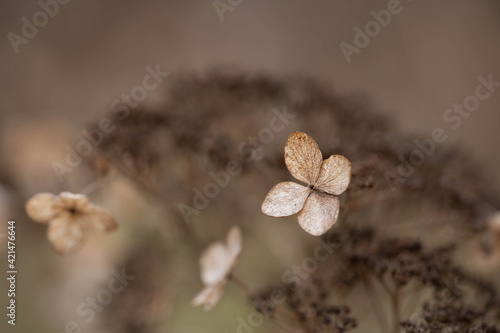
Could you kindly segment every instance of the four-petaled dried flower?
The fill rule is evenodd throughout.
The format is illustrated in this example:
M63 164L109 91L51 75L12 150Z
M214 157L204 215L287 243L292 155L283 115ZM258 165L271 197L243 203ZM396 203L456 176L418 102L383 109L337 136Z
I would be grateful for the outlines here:
M204 304L205 311L209 311L219 300L226 282L240 255L242 246L241 230L237 227L232 227L227 234L226 244L219 242L211 244L202 254L200 258L201 274L201 279L205 287L201 292L196 295L191 304L197 306Z
M29 217L36 222L43 223L48 223L48 238L55 250L61 254L65 254L74 251L82 244L86 231L110 231L117 227L115 220L107 211L100 207L89 202L88 196L80 194L75 194L68 192L63 192L59 196L49 193L40 193L35 195L27 201L25 208Z
M323 234L332 227L338 217L340 203L337 196L344 192L348 187L351 176L351 162L341 155L333 155L323 161L322 155L317 143L307 134L300 132L294 132L288 139L285 146L285 164L293 177L307 184L307 187L293 182L283 182L276 185L270 190L262 205L262 212L272 217L283 217L298 213L298 222L303 229L314 236L318 236Z

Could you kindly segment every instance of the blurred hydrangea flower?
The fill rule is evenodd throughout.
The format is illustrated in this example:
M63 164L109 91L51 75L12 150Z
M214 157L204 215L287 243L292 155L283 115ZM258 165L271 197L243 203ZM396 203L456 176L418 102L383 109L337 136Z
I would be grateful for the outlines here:
M318 145L310 136L301 132L293 132L285 144L285 164L293 177L307 184L307 187L293 182L283 182L276 185L270 190L262 205L262 212L272 217L283 217L298 213L298 222L303 229L314 236L322 235L335 223L338 217L340 203L337 196L344 192L348 187L351 176L351 162L341 155L333 155L323 161L322 155Z
M114 219L107 211L100 207L89 202L88 196L80 194L75 194L68 192L62 192L59 196L49 193L40 193L35 195L27 201L25 208L28 215L33 221L48 224L48 238L55 250L59 253L64 254L72 252L82 244L86 231L110 231L115 229L117 225Z
M226 282L234 267L241 252L242 246L242 238L240 229L237 227L232 227L227 234L226 244L219 242L211 244L202 254L200 258L201 275L201 279L205 287L202 291L198 293L192 301L192 306L204 305L204 310L208 311L213 308L219 300Z

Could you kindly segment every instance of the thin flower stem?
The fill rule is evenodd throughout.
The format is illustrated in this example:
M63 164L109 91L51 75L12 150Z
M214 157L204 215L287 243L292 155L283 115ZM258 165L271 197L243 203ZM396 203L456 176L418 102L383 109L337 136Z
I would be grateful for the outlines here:
M302 333L302 331L296 329L286 324L286 322L285 318L279 317L275 314L274 316L270 318L272 323L273 323L280 327L286 331L292 333Z
M116 172L111 172L110 175L104 177L100 177L92 181L79 191L79 193L89 196L91 194L103 187L105 184L116 176Z
M235 273L231 273L228 277L228 279L234 282L235 282L236 285L246 293L248 297L249 297L253 295L253 292L251 288L243 281L235 275L233 274Z
M274 313L272 317L270 317L271 321L282 328L288 332L295 333L299 333L302 331L298 331L291 327L286 324L286 320L285 316L280 315L276 307ZM228 276L228 280L232 281L250 298L254 294L252 290L243 280L239 278L233 273Z
M400 323L399 325L401 314L400 315L401 310L400 297L401 291L399 286L395 282L394 291L387 285L383 277L378 277L374 275L377 281L381 282L380 283L388 294L390 296L394 319L393 330L394 333L399 333Z
M391 299L393 308L394 326L393 331L394 333L398 333L400 330L400 288L401 287L397 286L391 296Z
M103 186L103 180L99 178L93 181L87 185L82 189L78 192L80 193L88 196L94 192L98 189Z
M379 277L374 274L372 274L375 278L382 286L386 292L390 295L392 295L394 292L387 284L383 278L383 276L381 277Z
M415 286L410 292L412 293L411 294L406 303L404 307L402 305L402 310L403 312L403 308L405 313L407 312L414 311L414 309L426 298L425 293L422 292L421 288L418 288L421 286Z
M380 331L382 333L388 332L388 329L384 313L382 307L382 303L379 298L377 293L376 293L375 289L367 276L363 274L360 275L363 276L363 284L365 288L366 293L369 299L376 318L379 325Z
M275 312L274 310L273 316L274 318L278 318L282 320L282 322L291 323L295 327L300 326L304 326L297 319L297 318L288 312L281 309L277 307L275 307ZM303 332L303 330L298 330L298 332ZM303 328L307 331L308 331L307 328ZM297 332L297 330L294 331Z
M179 210L172 206L167 197L159 190L155 187L144 181L130 172L127 168L122 166L118 161L115 161L116 168L130 181L134 184L147 195L154 199L165 207L174 217L177 223L172 223L177 230L185 236L187 243L193 247L193 249L199 250L202 243L196 240L201 240L200 234L194 232L192 225L185 222L180 214Z

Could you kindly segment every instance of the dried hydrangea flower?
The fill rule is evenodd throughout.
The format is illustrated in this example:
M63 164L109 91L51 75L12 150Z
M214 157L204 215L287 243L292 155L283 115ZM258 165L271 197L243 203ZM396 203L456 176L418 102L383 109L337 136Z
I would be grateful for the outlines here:
M219 300L226 282L234 267L241 252L242 246L241 230L237 227L232 227L227 234L226 244L219 242L211 244L202 254L200 258L201 275L201 279L205 287L201 292L196 295L191 304L194 306L204 305L204 310L209 311Z
M27 201L25 208L28 215L35 222L48 224L48 238L55 250L59 253L64 254L72 252L78 248L83 242L86 231L109 231L114 230L117 226L115 220L107 211L100 207L89 202L88 196L80 194L75 194L68 192L63 192L58 195L47 193L40 193L35 195Z
M338 217L340 203L337 196L344 192L348 187L351 176L351 162L341 155L333 155L324 161L317 143L310 136L301 132L294 132L288 139L285 146L285 164L293 177L307 184L307 187L293 182L283 182L276 185L270 190L262 205L262 212L272 217L283 217L298 213L298 222L303 229L314 236L318 236L323 234L332 227Z

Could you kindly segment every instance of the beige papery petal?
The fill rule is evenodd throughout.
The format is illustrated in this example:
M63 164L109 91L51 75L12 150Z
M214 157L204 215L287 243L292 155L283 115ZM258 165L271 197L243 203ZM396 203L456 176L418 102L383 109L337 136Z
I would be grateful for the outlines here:
M60 201L64 208L70 209L74 209L78 211L83 211L87 208L89 204L89 200L87 196L82 194L76 194L69 192L62 192L59 196Z
M298 221L301 227L307 232L315 236L320 236L330 229L336 221L339 213L339 205L340 205L338 197L328 194L320 192L313 192L308 198L302 210L298 214Z
M311 137L304 133L300 132L293 132L287 140L285 147L285 164L293 177L308 184L309 185L314 184L318 177L321 165L323 161L322 155L318 145Z
M201 292L199 292L191 302L191 306L198 306L204 304L204 310L207 311L211 310L217 303L220 300L225 282L224 280L223 282L205 287Z
M116 229L117 225L115 219L110 215L108 211L98 206L93 204L89 204L85 210L81 217L83 225L86 228L97 231L110 231Z
M200 258L201 276L202 282L206 285L212 285L221 281L225 278L229 271L234 261L227 248L223 243L217 242L209 246L202 254Z
M50 222L47 235L49 240L57 252L63 254L69 253L77 249L83 240L83 229L79 221L73 215L66 212L63 212Z
M233 226L229 231L227 235L227 248L229 252L230 257L234 260L236 260L240 254L241 253L242 245L242 240L241 231L239 227Z
M293 215L301 210L311 190L307 187L293 182L283 182L277 184L270 190L261 206L262 212L270 216L277 217L281 217Z
M315 185L317 189L334 195L339 195L347 189L351 178L351 164L349 160L343 156L339 155L332 155L322 163L320 173Z
M60 206L58 203L58 197L50 193L41 193L35 195L29 199L25 205L25 209L28 215L33 221L42 223L46 223L52 219L58 214L62 211Z

